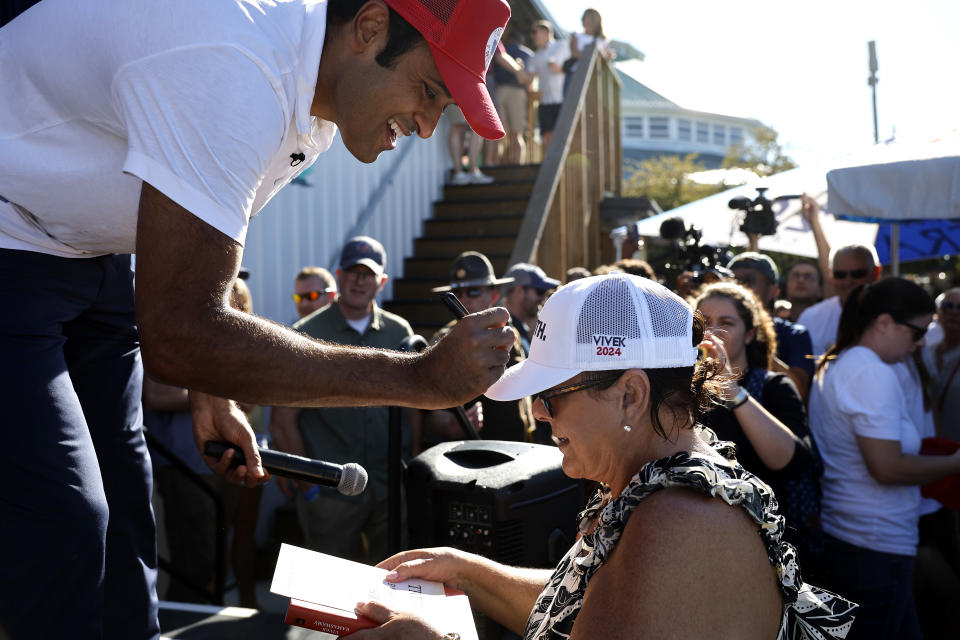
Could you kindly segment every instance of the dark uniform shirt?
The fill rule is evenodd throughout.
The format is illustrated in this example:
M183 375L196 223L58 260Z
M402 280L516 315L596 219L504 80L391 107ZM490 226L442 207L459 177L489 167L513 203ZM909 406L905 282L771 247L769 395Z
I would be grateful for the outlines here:
M542 442L542 438L537 438L534 430L535 422L532 415L530 399L526 397L516 401L496 401L481 395L464 406L469 407L477 401L481 402L483 413L483 428L479 432L482 439L535 442ZM516 365L527 357L518 335L511 350L507 368ZM452 330L456 323L456 319L439 329L430 342L435 343Z

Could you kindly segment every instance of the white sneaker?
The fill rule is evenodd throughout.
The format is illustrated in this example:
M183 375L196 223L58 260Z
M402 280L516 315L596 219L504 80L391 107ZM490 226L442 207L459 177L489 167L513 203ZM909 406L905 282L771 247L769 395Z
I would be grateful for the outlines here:
M472 184L489 184L494 182L494 178L483 173L478 169L474 169L469 175L469 179Z
M467 173L460 171L462 172L455 172L452 176L450 182L454 185L466 185L471 183L471 175Z

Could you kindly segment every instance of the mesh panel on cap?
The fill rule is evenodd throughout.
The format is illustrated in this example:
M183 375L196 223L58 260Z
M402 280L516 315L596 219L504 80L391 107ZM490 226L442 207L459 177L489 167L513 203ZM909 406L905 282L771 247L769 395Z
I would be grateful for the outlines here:
M645 298L650 315L653 331L655 337L686 336L688 332L689 311L674 298L667 295L667 289L655 289L649 290L645 289L641 292Z
M594 335L610 335L637 338L642 336L638 321L634 300L632 296L630 283L622 276L601 281L587 296L581 309L577 326L577 344L590 344Z
M448 25L460 2L465 0L429 0L411 1L407 0L402 2L388 2L430 42L443 42Z

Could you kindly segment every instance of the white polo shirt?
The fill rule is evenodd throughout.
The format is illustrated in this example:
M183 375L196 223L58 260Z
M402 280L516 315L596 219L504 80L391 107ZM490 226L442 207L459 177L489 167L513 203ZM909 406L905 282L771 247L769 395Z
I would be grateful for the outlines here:
M0 248L21 249L68 257L134 252L140 188L144 180L192 213L242 245L249 220L283 186L308 167L332 143L337 127L310 115L326 25L326 0L293 0L271 3L254 0L83 0L45 0L0 30L0 196L0 239Z
M835 343L842 309L838 296L833 296L807 308L798 317L797 324L802 325L809 331L813 348L813 354L818 357L826 353L827 349Z
M564 94L563 87L565 74L561 71L557 72L550 68L551 63L562 65L570 56L570 46L568 42L562 41L551 41L545 48L537 51L530 59L529 65L537 74L542 95L540 104L559 104L563 102Z

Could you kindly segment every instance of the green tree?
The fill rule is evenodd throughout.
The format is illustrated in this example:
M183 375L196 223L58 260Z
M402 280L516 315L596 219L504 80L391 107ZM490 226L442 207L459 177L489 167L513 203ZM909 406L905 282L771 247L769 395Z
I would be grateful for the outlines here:
M623 186L625 195L632 196L644 196L656 201L662 210L666 211L721 191L728 187L721 185L700 184L689 179L689 175L704 170L703 164L697 160L697 154L690 154L683 157L672 155L665 155L633 163L633 171L625 178Z
M796 163L785 154L777 139L779 134L771 127L762 125L755 128L752 132L752 142L745 145L733 145L723 161L723 168L743 168L750 169L759 176L766 177L796 167Z

